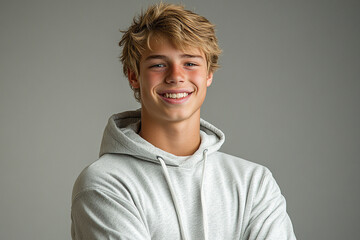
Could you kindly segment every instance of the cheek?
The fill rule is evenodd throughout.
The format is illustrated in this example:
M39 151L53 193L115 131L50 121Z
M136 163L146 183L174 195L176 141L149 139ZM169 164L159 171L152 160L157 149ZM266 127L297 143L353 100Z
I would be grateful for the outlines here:
M202 72L195 72L191 73L190 78L191 76L191 80L192 78L194 83L195 84L200 87L201 86L207 86L207 74L208 73L200 71Z
M159 72L147 72L144 77L144 82L148 84L148 86L156 85L157 84L162 81L162 74Z
M155 94L156 88L161 82L161 78L162 79L159 73L153 72L144 72L141 78L140 83L141 95L144 96L150 96L154 94Z

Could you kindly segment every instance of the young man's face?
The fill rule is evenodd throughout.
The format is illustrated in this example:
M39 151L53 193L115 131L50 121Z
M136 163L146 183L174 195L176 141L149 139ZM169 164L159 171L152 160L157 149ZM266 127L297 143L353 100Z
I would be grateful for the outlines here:
M140 62L140 73L138 79L133 72L129 72L129 80L131 85L135 88L140 88L142 110L145 116L153 121L170 122L174 122L186 120L191 118L196 119L200 117L200 108L205 98L207 87L211 84L213 74L207 72L207 63L204 53L197 48L189 47L184 50L178 50L166 37L153 37L150 42L151 50L146 50L143 55Z

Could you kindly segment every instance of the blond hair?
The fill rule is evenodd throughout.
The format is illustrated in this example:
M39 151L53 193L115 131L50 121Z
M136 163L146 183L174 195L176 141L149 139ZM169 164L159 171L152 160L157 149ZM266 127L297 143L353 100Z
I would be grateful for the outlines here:
M218 62L218 58L221 52L215 34L214 25L209 22L206 18L184 8L182 5L169 4L165 3L159 3L149 7L145 12L142 12L139 16L134 17L132 25L125 31L120 31L124 34L118 45L123 47L120 59L123 65L123 71L126 77L129 70L135 73L138 78L140 74L140 62L142 54L147 48L151 49L149 44L151 36L159 34L168 37L177 48L183 49L189 46L199 48L204 52L207 63L208 72L213 72L219 67ZM135 98L140 102L140 90L132 87Z

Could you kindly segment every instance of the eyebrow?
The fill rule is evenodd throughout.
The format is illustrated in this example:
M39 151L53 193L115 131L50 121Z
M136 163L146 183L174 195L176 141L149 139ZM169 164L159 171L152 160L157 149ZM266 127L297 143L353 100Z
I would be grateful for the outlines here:
M151 55L149 56L145 59L145 61L153 59L161 59L165 60L169 58L164 55ZM199 55L185 54L184 54L179 57L184 58L197 58L204 59L203 56Z

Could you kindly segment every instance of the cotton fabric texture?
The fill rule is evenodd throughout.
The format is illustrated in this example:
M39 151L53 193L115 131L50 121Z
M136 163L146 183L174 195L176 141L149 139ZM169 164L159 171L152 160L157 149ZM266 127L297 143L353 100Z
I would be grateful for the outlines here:
M138 135L141 115L140 111L129 111L114 115L110 118L104 132L99 159L84 169L75 182L73 190L71 216L72 221L71 232L72 240L113 239L162 240L166 239L199 240L228 240L232 239L261 240L265 239L280 240L296 240L290 219L286 211L286 202L270 171L265 167L218 151L225 139L224 134L211 124L201 119L201 146L192 156L182 157L173 155L153 146Z

